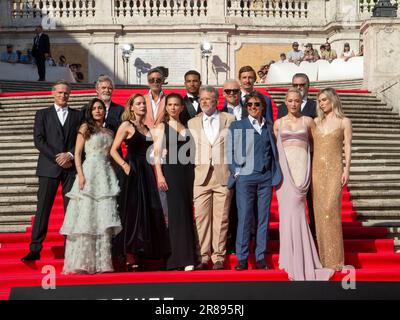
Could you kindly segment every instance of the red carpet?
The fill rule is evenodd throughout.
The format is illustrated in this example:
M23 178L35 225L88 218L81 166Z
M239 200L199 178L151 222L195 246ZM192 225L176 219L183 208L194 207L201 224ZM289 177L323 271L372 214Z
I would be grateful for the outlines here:
M59 192L56 199L50 219L49 230L42 253L42 258L38 263L26 264L20 262L20 258L28 252L31 227L24 233L0 234L0 299L8 299L11 288L18 287L41 286L42 280L44 276L41 272L43 266L53 266L57 273L57 286L66 285L142 283L161 282L212 282L235 281L288 281L286 273L278 269L279 234L278 229L279 220L277 203L275 195L272 204L269 235L270 239L268 249L269 253L267 259L271 269L267 271L253 270L238 272L231 270L236 263L236 257L232 255L226 258L226 266L229 270L219 271L172 272L158 271L135 273L115 273L109 274L65 276L60 274L63 264L62 258L64 239L58 232L63 220L62 194ZM356 267L356 281L400 281L400 255L394 253L394 244L392 239L386 239L387 229L383 227L364 227L358 222L350 200L349 192L345 189L343 193L343 226L345 242L346 264ZM123 103L128 96L132 94L132 90L115 90L115 102ZM332 281L340 281L348 274L337 272L333 277ZM250 267L254 266L254 257L250 257ZM182 90L167 90L167 92L173 91L182 92Z

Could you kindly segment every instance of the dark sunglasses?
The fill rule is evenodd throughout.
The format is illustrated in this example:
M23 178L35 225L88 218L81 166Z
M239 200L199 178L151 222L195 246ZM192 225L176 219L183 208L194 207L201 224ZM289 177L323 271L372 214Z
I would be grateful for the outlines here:
M255 103L251 102L247 102L246 106L248 107L252 107L254 105L256 107L260 107L262 106L261 102L253 102Z
M151 83L156 83L160 84L164 81L160 78L152 78L148 79L148 82Z
M224 92L229 95L230 94L236 94L240 92L240 89L225 89Z

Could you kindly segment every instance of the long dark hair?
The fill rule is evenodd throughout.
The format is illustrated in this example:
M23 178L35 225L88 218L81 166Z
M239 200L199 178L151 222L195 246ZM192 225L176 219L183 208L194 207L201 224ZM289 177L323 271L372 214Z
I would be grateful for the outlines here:
M181 95L177 93L171 93L167 95L165 102L165 106L166 108L169 100L169 99L174 98L178 99L179 100L181 105L182 105L183 107L184 103L183 99ZM163 121L164 123L168 123L170 119L170 117L167 111L166 110Z
M90 101L86 110L84 123L86 123L88 128L87 129L84 137L87 141L93 134L99 133L100 129L96 124L96 122L93 117L92 113L94 105L98 102L103 106L104 110L105 111L106 111L106 107L104 103L101 99L97 98L95 98ZM105 118L105 114L104 117L103 122Z

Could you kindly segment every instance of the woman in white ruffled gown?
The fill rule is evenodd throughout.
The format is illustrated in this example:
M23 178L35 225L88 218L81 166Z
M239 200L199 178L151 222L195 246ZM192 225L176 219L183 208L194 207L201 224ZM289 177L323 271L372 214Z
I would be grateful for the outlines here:
M111 254L111 243L112 237L119 233L122 229L117 209L117 196L119 192L118 180L110 162L109 152L113 141L113 132L103 127L106 109L104 104L101 100L96 98L89 103L86 114L86 121L79 129L75 150L75 163L77 171L76 179L71 190L67 195L70 199L63 225L59 233L66 235L65 257L63 274L78 273L88 273L113 272ZM85 160L82 166L82 154L85 150Z

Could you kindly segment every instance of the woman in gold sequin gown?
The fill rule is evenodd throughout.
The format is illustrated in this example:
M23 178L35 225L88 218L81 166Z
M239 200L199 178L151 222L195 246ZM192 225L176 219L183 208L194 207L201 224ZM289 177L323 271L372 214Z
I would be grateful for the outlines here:
M342 195L342 188L347 184L349 177L351 153L352 128L350 119L346 118L342 110L342 106L339 98L335 90L329 88L321 90L317 97L318 101L318 117L315 119L316 127L313 131L314 151L312 174L312 186L317 238L320 259L323 267L340 270L344 267L344 257L343 238L341 217ZM343 145L345 153L345 165L343 168L342 159Z

